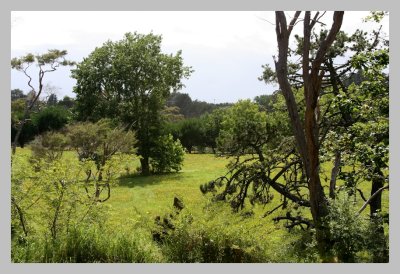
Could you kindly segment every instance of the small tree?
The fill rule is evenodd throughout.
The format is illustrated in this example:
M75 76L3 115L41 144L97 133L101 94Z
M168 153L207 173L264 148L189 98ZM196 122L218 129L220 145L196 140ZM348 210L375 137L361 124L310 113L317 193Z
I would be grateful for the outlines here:
M206 146L210 147L215 155L216 152L217 144L217 139L220 134L221 129L222 127L222 123L225 113L227 110L227 108L219 108L212 111L212 112L201 117L204 129L205 139L204 141Z
M96 123L86 122L70 125L67 129L70 140L70 146L76 150L80 161L94 161L96 168L88 168L85 188L88 195L97 201L104 202L110 198L110 184L108 180L111 174L109 173L110 169L117 163L113 161L113 156L122 153L133 154L136 150L134 147L137 141L134 132L130 131L126 131L123 127L113 125L112 121L108 119L102 119ZM93 196L90 196L88 188L91 179L94 179L95 183L94 187L95 191ZM105 187L107 190L107 197L103 199L100 199L100 194Z
M267 137L267 116L265 112L260 112L258 105L247 100L242 100L235 104L235 105L228 109L221 124L222 128L217 140L218 148L226 155L232 156L237 155L242 155L252 151L255 152L259 151L261 153L262 144L264 144Z
M24 111L23 117L18 123L16 133L13 142L12 147L12 151L14 155L16 151L16 147L18 142L24 125L29 117L31 111L35 105L43 91L44 83L43 83L45 74L51 72L55 71L61 66L71 66L75 64L74 62L66 60L65 57L67 54L67 50L63 50L51 49L53 50L48 50L48 52L41 55L34 55L31 53L19 58L13 58L11 61L11 68L21 72L28 78L28 85L31 89L31 90L26 99L26 105ZM32 83L33 79L28 70L32 65L32 64L36 64L39 69L38 85L36 89Z
M40 135L31 143L32 157L34 159L44 159L47 161L54 161L61 158L65 149L68 145L68 141L67 137L63 134L56 132L47 132L42 135Z

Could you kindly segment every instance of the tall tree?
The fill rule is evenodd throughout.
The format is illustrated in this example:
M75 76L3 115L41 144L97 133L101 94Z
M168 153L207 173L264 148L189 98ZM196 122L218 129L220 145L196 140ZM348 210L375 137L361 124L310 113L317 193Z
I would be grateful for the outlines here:
M19 122L15 136L12 145L12 151L14 155L16 151L16 147L22 131L24 125L29 117L30 112L31 112L43 91L44 85L44 77L47 73L56 71L60 66L71 66L75 64L75 63L66 59L67 51L63 50L51 49L46 53L39 55L34 55L31 53L19 58L13 58L11 61L11 68L21 72L26 76L28 80L27 84L31 90L28 94L26 100L26 104L23 117ZM38 83L37 87L34 87L33 80L32 76L28 70L33 64L36 64L39 70L38 75Z
M288 79L288 62L289 40L292 30L298 19L301 12L297 11L288 26L285 13L281 11L276 11L276 31L279 53L278 58L275 62L275 66L279 85L284 95L296 141L297 149L301 157L306 172L310 197L310 207L316 229L316 236L319 246L320 251L323 256L330 250L329 237L327 234L327 229L323 227L323 218L328 215L327 200L322 187L319 172L320 168L319 155L319 130L317 110L321 87L322 79L324 75L321 67L327 52L334 41L340 29L343 20L344 12L340 11L335 11L333 15L333 22L328 34L321 42L314 55L310 59L311 49L311 32L315 25L319 19L319 11L311 18L311 11L306 11L304 16L303 27L302 76L304 86L305 112L304 123L300 118L298 110L298 106L294 98L293 91Z
M162 37L154 34L143 35L136 33L126 33L122 40L116 42L108 41L94 51L77 66L71 76L78 81L73 91L77 94L76 105L80 120L98 120L103 117L117 118L126 124L131 124L137 134L138 142L138 153L141 157L142 174L149 174L149 160L151 156L151 148L154 147L161 130L161 113L167 99L172 91L180 89L183 85L181 80L188 77L192 70L184 65L180 50L175 55L161 53L161 45Z

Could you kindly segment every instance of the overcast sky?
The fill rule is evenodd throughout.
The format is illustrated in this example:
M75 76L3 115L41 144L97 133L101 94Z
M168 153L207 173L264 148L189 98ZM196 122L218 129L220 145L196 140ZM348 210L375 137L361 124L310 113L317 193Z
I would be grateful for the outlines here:
M273 12L264 11L228 12L125 12L81 12L71 11L53 12L49 11L43 12L33 11L25 12L13 11L11 17L11 57L19 57L29 52L39 54L53 48L68 50L68 59L79 62L107 40L121 40L125 32L132 32L161 34L163 38L162 45L164 53L174 53L181 49L185 65L191 66L195 71L190 78L184 81L186 87L181 91L189 94L191 98L211 102L234 102L239 99L252 98L258 95L271 93L278 87L268 86L257 79L262 73L262 65L268 63L273 67L272 56L276 54L277 50ZM60 100L65 95L75 97L72 91L75 81L70 76L69 67L47 74L45 80L50 90L55 91ZM342 30L351 33L358 28L366 29L377 28L377 24L363 23L362 20L369 12L345 12ZM11 89L19 88L28 93L29 89L25 77L21 72L12 71ZM389 35L389 24L387 18L383 23L383 30ZM325 18L326 22L330 22L332 13L326 13ZM301 24L299 24L295 30L301 32ZM288 12L286 16L291 16L294 12ZM38 74L33 67L31 73Z

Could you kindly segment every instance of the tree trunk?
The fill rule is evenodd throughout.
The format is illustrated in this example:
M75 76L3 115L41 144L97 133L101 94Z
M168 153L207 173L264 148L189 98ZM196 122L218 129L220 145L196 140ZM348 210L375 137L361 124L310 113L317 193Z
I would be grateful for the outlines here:
M384 186L384 179L383 174L379 168L375 168L374 173L375 175L372 180L371 196ZM382 200L382 192L379 192L370 202L370 215L373 219L376 214L381 212L382 206L381 202Z
M144 175L149 175L150 173L149 158L148 156L144 156L140 159L141 167L141 174Z
M25 236L29 235L28 234L28 232L27 228L24 214L22 210L16 202L14 198L15 197L11 197L11 200L15 207L17 211L19 218L21 226L23 230Z
M335 192L337 176L338 176L340 170L341 154L341 153L338 149L335 154L334 167L332 168L331 175L330 185L329 192L329 197L333 199L335 198Z
M308 181L309 195L312 216L316 230L316 238L320 255L324 261L331 261L332 256L331 251L332 244L330 240L329 230L323 222L323 218L328 214L328 203L321 184L319 173L319 129L316 116L316 113L323 74L320 70L321 65L330 46L332 45L341 26L344 12L334 12L332 27L326 37L321 43L315 55L315 58L311 63L309 58L310 50L311 31L317 21L319 13L316 13L312 21L310 11L305 12L304 22L303 59L302 64L304 87L304 97L306 104L304 126L301 120L298 111L298 107L290 84L288 80L288 67L287 60L290 34L301 12L296 12L289 25L287 25L285 13L281 11L276 11L276 30L279 54L278 61L275 61L276 72L280 88L285 98L296 142L297 148L303 162Z
M18 144L19 139L22 132L23 127L26 121L26 117L27 115L25 112L24 117L21 121L18 127L18 129L13 141L12 146L12 154L14 155L16 152L16 148Z
M373 262L378 263L387 262L389 256L384 233L383 220L381 215L382 205L382 191L378 191L384 186L384 177L382 171L377 166L374 171L375 176L372 180L371 196L375 194L375 196L371 200L369 204L370 206L370 217L372 222L376 225L375 236L373 240L377 246L384 247L378 252L374 252L373 257Z

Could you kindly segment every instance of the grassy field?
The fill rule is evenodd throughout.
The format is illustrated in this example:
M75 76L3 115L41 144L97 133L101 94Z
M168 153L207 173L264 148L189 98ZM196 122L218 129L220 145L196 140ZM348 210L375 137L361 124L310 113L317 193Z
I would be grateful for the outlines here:
M312 260L314 258L300 257L291 251L298 241L304 235L299 233L290 233L282 229L283 223L274 224L272 218L282 213L278 211L266 218L262 217L265 211L273 208L280 203L280 195L276 194L272 202L264 207L259 206L253 209L255 214L250 217L240 214L233 214L228 205L220 203L216 204L210 202L210 196L204 195L200 192L199 186L225 173L228 160L224 158L219 158L209 154L186 154L182 171L176 173L161 175L143 176L137 175L134 171L140 163L137 159L129 163L129 168L126 173L122 173L117 182L111 189L111 198L104 203L105 209L104 227L105 239L95 238L99 241L120 241L120 235L127 235L136 249L135 253L146 252L147 255L132 258L132 254L127 257L126 261L169 262L180 262L213 261L213 258L207 258L204 254L214 254L216 261L232 260L244 261L277 262L295 262ZM174 197L180 198L186 206L181 214L181 218L176 225L177 229L169 244L161 246L152 241L152 232L155 228L154 219L157 215L164 216L170 213L173 209L172 205ZM111 248L105 261L125 261L120 257L115 257ZM73 152L66 152L63 157L67 161L76 161L76 157ZM19 149L17 153L21 158L27 158L29 154L29 149ZM388 212L388 193L384 192L383 202L384 212ZM363 184L363 192L369 196L369 184ZM25 260L49 261L43 257ZM107 242L99 242L99 245L112 246ZM325 169L330 171L330 164L326 164ZM239 251L249 256L236 255ZM22 260L17 253L18 261ZM360 198L358 204L363 205ZM185 221L190 217L191 222Z

